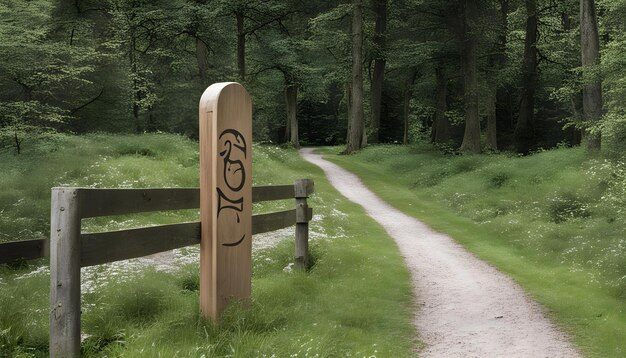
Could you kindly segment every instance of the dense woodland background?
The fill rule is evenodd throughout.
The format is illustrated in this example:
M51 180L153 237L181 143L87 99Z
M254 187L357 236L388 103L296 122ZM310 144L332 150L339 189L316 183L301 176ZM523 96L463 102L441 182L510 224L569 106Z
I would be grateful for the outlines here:
M429 139L452 151L512 150L523 153L586 141L588 149L617 156L624 152L626 129L626 0L379 0L342 2L287 0L175 0L169 1L125 0L1 0L0 5L0 130L2 149L20 152L30 139L62 132L174 132L197 138L197 103L202 90L215 81L240 81L250 90L254 101L254 140L310 145L347 143L347 153L374 142L406 143Z

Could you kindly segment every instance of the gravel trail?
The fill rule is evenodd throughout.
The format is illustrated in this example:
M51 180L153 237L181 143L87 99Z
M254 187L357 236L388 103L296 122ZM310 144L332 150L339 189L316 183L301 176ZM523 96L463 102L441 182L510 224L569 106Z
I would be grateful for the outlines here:
M339 192L350 200L364 207L368 214L381 225L396 242L411 274L417 309L414 323L419 333L419 339L427 345L418 353L423 357L582 357L565 336L546 316L540 306L526 295L522 288L506 275L468 252L448 236L434 231L424 224L392 207L366 188L357 176L313 153L312 148L301 149L301 155L310 162L322 168L331 183Z

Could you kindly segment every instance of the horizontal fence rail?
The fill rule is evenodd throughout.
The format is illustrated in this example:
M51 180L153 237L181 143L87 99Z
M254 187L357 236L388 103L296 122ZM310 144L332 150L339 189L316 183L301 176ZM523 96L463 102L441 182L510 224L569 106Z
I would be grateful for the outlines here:
M190 222L97 233L81 233L81 267L144 256L196 244L200 242L200 222ZM135 189L103 189L77 188L81 218L121 215L146 212L191 209L199 209L199 188ZM0 264L49 257L50 253L50 244L48 239L35 239L4 243L0 244ZM256 234L273 231L293 225L298 222L296 208L285 211L252 215L252 233ZM253 202L294 199L296 193L293 185L281 185L277 186L253 186L252 195ZM307 193L313 193L313 181L307 181ZM309 222L312 218L312 210L308 207L306 215Z
M191 209L198 209L200 204L200 188L173 188L151 189L101 189L79 188L79 193L82 218L122 215L145 212ZM252 188L252 202L293 199L296 192L293 185L280 185L276 186L258 186Z
M31 260L49 256L49 239L34 239L32 240L14 241L0 244L0 263L8 263L20 260Z
M88 189L78 188L78 196L80 200L79 206L81 207L80 214L81 218L122 215L137 213L159 211L189 209L195 209L199 208L199 189L195 188L188 188L140 189Z
M200 222L194 222L186 223L174 224L98 233L81 234L81 267L103 264L104 263L145 256L182 247L200 243Z

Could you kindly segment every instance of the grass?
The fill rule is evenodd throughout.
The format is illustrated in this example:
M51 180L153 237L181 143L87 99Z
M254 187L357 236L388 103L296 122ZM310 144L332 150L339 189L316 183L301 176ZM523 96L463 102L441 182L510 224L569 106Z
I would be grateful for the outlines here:
M253 254L253 291L250 306L231 305L218 326L203 319L198 310L198 264L196 259L184 261L174 270L142 269L126 264L109 267L105 265L82 272L96 286L83 290L82 311L83 355L89 357L214 357L257 357L410 356L415 343L412 323L412 299L408 273L395 246L382 228L368 218L361 208L343 199L328 183L319 169L302 161L294 150L255 145L253 155L254 185L285 184L304 177L315 179L316 193L309 201L317 216L311 226L311 248L314 264L309 273L288 270L294 248L291 239ZM198 181L198 162L197 143L174 135L116 136L96 134L85 136L60 136L44 142L31 142L22 155L0 154L0 160L7 165L0 175L0 224L3 240L35 238L46 235L50 187L63 184L99 187L194 187ZM17 267L0 267L0 356L43 357L48 356L48 274L41 262ZM89 220L86 226L89 231L107 230L197 219L197 211L137 215ZM254 212L269 211L293 205L292 201L255 205Z
M577 344L586 355L593 357L622 357L626 355L626 208L626 171L623 163L588 158L581 148L564 148L538 153L528 157L518 157L505 154L452 156L443 154L429 145L403 146L382 145L369 147L353 156L338 155L340 148L324 148L326 158L358 174L369 188L400 210L422 220L435 229L447 233L480 257L492 263L515 279L554 316L559 324L572 334Z

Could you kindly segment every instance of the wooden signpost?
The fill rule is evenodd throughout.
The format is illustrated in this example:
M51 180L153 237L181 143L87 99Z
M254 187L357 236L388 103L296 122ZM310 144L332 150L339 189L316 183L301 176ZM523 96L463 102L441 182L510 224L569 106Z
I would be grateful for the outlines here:
M51 240L41 239L0 244L0 263L11 262L18 258L33 259L50 255L50 357L79 357L81 348L80 309L80 268L143 256L200 243L200 307L203 315L216 321L230 300L248 301L251 293L251 235L277 230L296 224L295 253L295 266L306 269L308 265L308 224L312 217L312 209L308 207L307 198L315 190L311 179L299 180L293 185L257 186L252 190L251 182L252 156L251 100L245 89L239 83L216 83L204 92L200 102L200 188L155 188L133 189L53 188L51 202ZM83 234L80 221L85 218L122 215L146 212L197 208L199 202L201 221ZM252 215L252 202L292 199L296 200L296 209Z
M245 88L236 82L215 83L207 88L201 98L199 108L200 148L200 218L201 228L200 259L200 308L204 316L217 320L229 301L234 300L246 301L250 298L251 286L252 190L251 182L252 166L251 154L252 138L251 118L252 114L251 99Z

